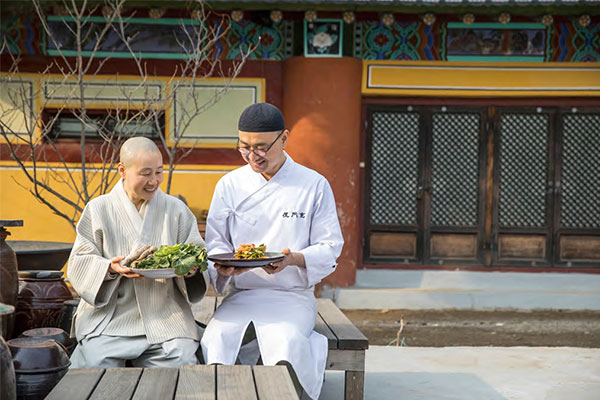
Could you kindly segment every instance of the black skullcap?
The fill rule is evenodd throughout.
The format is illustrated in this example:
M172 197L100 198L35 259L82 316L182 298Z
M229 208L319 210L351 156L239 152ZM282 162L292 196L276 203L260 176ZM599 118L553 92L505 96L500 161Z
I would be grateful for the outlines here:
M239 119L238 126L238 130L245 132L268 132L279 131L285 129L283 116L280 110L272 104L266 103L257 103L249 106L243 111Z

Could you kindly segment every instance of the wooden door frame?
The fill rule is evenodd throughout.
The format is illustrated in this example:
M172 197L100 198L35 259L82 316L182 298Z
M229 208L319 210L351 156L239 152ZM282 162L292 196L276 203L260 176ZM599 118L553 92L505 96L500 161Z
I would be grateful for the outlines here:
M434 189L427 191L427 199L423 202L428 212L427 217L424 221L425 229L424 243L427 250L423 259L424 265L430 265L442 259L444 264L451 265L483 265L485 260L484 252L486 211L485 207L486 191L486 179L485 166L487 162L487 137L489 133L487 129L488 107L478 106L469 107L464 105L450 106L427 106L427 121L433 121L433 115L437 113L470 113L479 115L479 124L477 140L478 158L477 168L478 172L477 177L477 222L475 227L448 227L434 226L431 221L431 201ZM431 236L432 233L474 233L477 237L477 248L474 260L464 259L457 259L453 260L438 258L432 259L429 253ZM427 159L427 177L430 187L432 184L433 163L431 159L433 152L433 123L426 128L427 141L426 155ZM443 107L448 108L443 111Z
M545 228L503 228L501 233L498 220L500 181L500 173L502 161L500 155L501 151L500 112L518 114L535 114L540 107L495 107L493 124L494 144L493 148L494 158L493 172L492 215L492 234L491 238L492 248L492 265L499 266L513 266L519 268L526 268L524 260L506 260L500 261L498 255L498 242L500 233L529 234L545 235L545 248L544 261L538 264L544 267L551 267L553 258L553 223L554 197L548 186L548 182L554 180L555 163L554 156L554 147L555 143L554 132L554 125L556 118L557 111L553 106L548 110L542 110L544 114L548 115L548 124L545 148L547 164L545 174L544 189L546 206L544 211L546 224Z
M360 161L362 166L360 175L361 193L361 200L359 229L364 235L366 216L364 212L365 208L366 188L366 157L367 133L365 127L367 116L366 110L367 106L374 105L402 106L429 105L442 105L455 106L459 105L470 106L478 105L483 107L498 106L545 106L564 107L566 99L571 107L600 107L600 97L583 97L531 98L475 97L471 98L453 97L403 97L399 96L387 97L373 97L363 96L361 108L361 150ZM363 251L359 252L361 258L359 260L361 268L417 270L454 270L518 272L567 272L600 273L600 269L582 266L570 267L557 266L551 267L524 267L506 266L440 265L406 264L366 263L364 256L366 243L363 242ZM490 146L489 140L493 139L488 128L488 149ZM490 199L490 191L486 189L486 202ZM486 240L490 239L486 227ZM490 236L491 234L491 222L486 221L490 226ZM488 162L492 155L488 154ZM488 208L486 203L486 214Z
M370 224L367 222L370 218L370 213L366 210L370 210L370 194L371 182L370 177L371 173L372 139L372 125L367 122L371 120L371 116L374 112L383 111L406 111L410 112L410 110L400 110L405 106L385 105L378 105L365 107L365 123L363 124L365 135L364 147L365 151L362 160L364 164L361 182L363 201L362 213L363 217L360 225L363 236L363 244L362 259L368 258L370 251L369 233L371 233ZM423 235L422 210L419 202L417 205L417 222L415 227L408 225L388 225L377 230L383 232L401 229L407 232L414 232L416 235L416 259L422 258L422 239ZM422 152L423 130L423 125L421 122L418 143L419 153L417 162L419 171L422 171L424 152ZM417 176L417 182L424 180L423 176ZM388 260L380 262L386 263ZM390 261L393 261L390 257Z
M365 107L365 130L366 136L364 162L364 201L362 209L364 214L363 226L363 259L370 259L370 236L374 231L381 232L395 232L399 231L416 233L416 249L415 264L422 265L434 264L439 265L440 259L444 265L483 265L485 261L484 245L486 241L485 232L486 211L485 204L487 190L486 185L487 174L485 168L487 161L488 107L448 106L416 106L414 110L402 105L375 105ZM419 126L418 149L418 163L417 187L425 187L422 191L422 198L417 199L417 222L416 227L405 225L388 225L373 229L369 222L370 216L370 202L372 155L372 142L373 132L372 115L377 112L414 112L418 113L420 122ZM432 181L433 115L443 113L469 113L478 115L477 149L478 154L477 171L477 221L475 226L463 227L452 227L432 226L431 219ZM431 237L432 233L468 233L476 235L476 251L474 259L454 259L432 258L430 252ZM391 261L398 261L404 258L383 257L378 260L369 260L373 264L385 263Z
M419 147L418 175L417 188L422 187L422 195L423 199L418 199L417 205L419 224L419 230L417 234L417 244L418 254L422 265L425 260L430 258L430 250L427 238L431 234L430 230L431 226L427 222L431 217L430 201L426 198L431 196L430 192L427 187L431 185L431 169L426 167L430 164L431 153L427 151L431 146L430 137L427 133L431 131L430 122L430 118L428 118L418 109L420 123L419 140Z
M600 235L600 229L590 228L563 228L560 221L562 204L562 178L563 154L562 150L563 144L563 124L561 118L571 112L573 106L564 106L557 109L556 116L555 148L554 148L556 164L554 178L554 182L560 182L559 189L554 189L554 220L553 243L556 251L554 252L552 261L554 265L571 269L569 262L561 261L559 248L561 235ZM598 107L593 108L589 106L578 107L578 112L598 114L599 110ZM593 262L585 262L579 261L575 263L579 267L591 267L599 263Z

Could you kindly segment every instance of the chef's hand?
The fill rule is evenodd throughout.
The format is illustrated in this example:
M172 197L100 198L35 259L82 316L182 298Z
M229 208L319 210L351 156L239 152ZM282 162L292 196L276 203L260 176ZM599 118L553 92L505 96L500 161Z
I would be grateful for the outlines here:
M262 268L269 274L274 274L281 271L289 265L294 265L305 268L305 263L304 254L297 252L293 252L288 248L285 249L280 252L285 255L284 259L278 262L270 264Z
M141 275L136 273L131 272L130 268L121 265L120 262L126 258L122 256L120 257L115 257L111 259L111 263L109 267L109 272L119 274L128 278L140 279L145 278Z
M214 266L217 271L221 276L228 277L236 276L251 270L251 268L243 268L229 267L225 266L215 263Z

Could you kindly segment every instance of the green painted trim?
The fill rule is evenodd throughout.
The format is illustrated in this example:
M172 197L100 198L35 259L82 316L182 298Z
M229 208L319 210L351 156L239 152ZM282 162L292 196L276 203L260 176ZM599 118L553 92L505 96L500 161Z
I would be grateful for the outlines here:
M548 62L552 60L553 52L552 40L553 30L552 26L551 24L548 28L546 35L546 44L545 55L545 59L544 61Z
M129 23L139 24L162 25L178 25L182 23L186 25L199 25L199 21L191 19L183 19L173 18L157 19L157 20L150 18L130 18L124 17L123 20ZM60 16L50 15L46 17L48 21L73 21L77 20L73 17L67 16ZM84 19L90 22L106 22L106 18L98 16L91 16Z
M446 24L442 24L440 28L440 52L439 57L441 61L447 61L447 47L446 43L447 37L447 28Z
M338 45L339 50L337 54L309 55L307 53L307 26L308 22L304 19L304 34L303 41L304 53L304 57L313 58L328 58L326 57L334 58L338 58L342 57L343 51L343 29L344 21L341 19L321 19L317 18L314 22L338 22L340 26L339 39L339 47Z
M140 58L170 59L185 59L188 57L184 54L172 53L135 53ZM134 58L130 53L122 52L115 52L97 51L94 55L94 57L127 58ZM64 50L60 51L53 49L48 49L47 51L48 55L55 56L76 56L78 55L77 51L73 50ZM84 57L90 57L93 53L90 51L82 51L81 55Z
M45 56L49 55L48 54L47 49L47 34L45 29L40 29L40 40L38 44L39 45L40 53Z
M447 61L464 61L487 62L544 62L544 56L447 56Z
M458 23L451 22L446 24L448 28L469 29L477 28L478 29L544 29L547 27L540 23L506 23L508 24L485 22L487 23L474 23L470 24Z
M359 24L355 22L351 24L352 26L353 33L352 38L352 57L357 58L362 58L362 54L361 54L357 57L356 50L356 41L357 29L359 29ZM362 29L361 30L361 50L360 48L361 53L362 53Z

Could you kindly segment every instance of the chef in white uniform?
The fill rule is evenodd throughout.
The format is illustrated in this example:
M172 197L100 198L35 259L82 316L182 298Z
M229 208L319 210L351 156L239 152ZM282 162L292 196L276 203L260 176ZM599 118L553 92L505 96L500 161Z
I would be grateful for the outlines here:
M341 252L343 241L332 190L326 179L318 173L295 162L284 150L287 144L289 131L285 129L283 115L274 105L259 102L246 108L240 117L238 150L248 164L225 175L217 184L207 219L206 238L209 255L235 251L242 244L266 244L268 252L283 252L286 256L282 261L260 268L239 268L209 265L212 282L219 295L229 289L227 295L209 323L201 341L205 363L232 365L238 359L245 364L255 364L260 356L264 365L286 364L291 367L304 391L310 398L317 399L322 385L328 346L326 338L314 331L317 313L314 286L335 270L337 258ZM250 324L254 329L257 339L242 346L244 336Z

